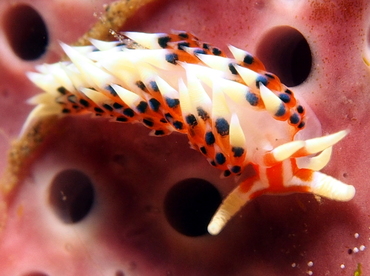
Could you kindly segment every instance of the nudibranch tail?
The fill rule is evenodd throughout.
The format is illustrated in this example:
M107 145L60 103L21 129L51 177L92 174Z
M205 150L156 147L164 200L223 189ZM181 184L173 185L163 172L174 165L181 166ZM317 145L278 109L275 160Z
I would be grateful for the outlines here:
M225 199L209 225L208 229L211 234L217 234L237 211L250 200L262 194L278 194L294 192L307 192L337 200L349 200L354 196L355 188L317 171L329 163L332 147L347 135L348 131L341 131L327 136L295 140L296 134L309 129L310 125L306 126L306 108L299 101L291 90L282 84L277 76L266 71L261 61L244 50L229 46L234 58L228 58L220 49L202 41L190 33L181 32L150 34L127 32L121 41L108 42L91 40L92 46L76 47L60 44L71 61L37 66L38 73L28 73L28 78L45 92L29 100L36 106L27 119L24 129L36 118L54 114L58 116L88 114L108 118L112 121L126 123L140 123L152 130L151 135L162 136L175 131L187 135L192 148L199 151L211 165L223 171L224 178L231 175L240 177L247 166L254 168L255 174L245 180Z

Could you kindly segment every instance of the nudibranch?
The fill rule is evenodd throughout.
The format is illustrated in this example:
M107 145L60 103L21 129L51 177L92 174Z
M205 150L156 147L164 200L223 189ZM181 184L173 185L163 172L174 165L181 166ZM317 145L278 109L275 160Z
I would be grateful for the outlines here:
M251 199L264 194L282 194L296 192L311 193L334 200L345 201L352 199L355 193L355 188L319 171L329 162L333 146L347 135L347 130L316 138L300 139L295 135L306 127L306 107L297 98L291 90L282 84L277 76L267 71L261 61L246 51L229 45L233 58L227 57L220 49L199 40L191 33L180 32L148 34L126 31L118 41L100 41L91 39L91 46L73 47L60 43L70 60L36 67L39 72L28 72L29 79L45 92L30 99L31 103L37 105L29 115L24 128L35 118L53 114L66 115L91 114L118 122L140 123L152 130L151 135L156 136L168 135L173 131L186 134L192 147L206 157L209 163L222 171L223 176L241 176L241 182L224 200L209 223L208 232L213 235L218 234L232 217ZM241 175L247 167L253 168L254 174L243 179Z

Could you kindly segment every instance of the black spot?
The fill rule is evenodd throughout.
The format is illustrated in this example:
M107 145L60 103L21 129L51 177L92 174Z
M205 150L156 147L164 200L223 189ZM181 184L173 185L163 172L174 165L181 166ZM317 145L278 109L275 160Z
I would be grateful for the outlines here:
M205 155L207 154L207 151L205 147L203 146L198 149Z
M284 104L281 104L279 107L279 108L275 114L276 117L280 117L284 115L285 115L286 111Z
M50 186L49 193L49 203L58 217L65 223L77 223L84 219L89 213L93 206L95 195L94 187L89 177L81 171L70 169L61 172L54 177Z
M215 167L217 166L216 162L213 160L209 162L210 164L211 165Z
M115 91L111 85L108 85L108 87L107 85L105 89L113 96L116 97L118 95L116 91Z
M222 136L230 135L229 134L229 124L226 119L222 118L218 118L217 120L216 118L215 126L218 133Z
M67 93L67 89L65 87L61 86L62 87L58 87L57 90L57 91L63 95L65 95Z
M193 114L189 114L191 115L187 115L185 119L186 119L186 122L189 126L194 127L198 124L196 118Z
M149 100L149 104L150 108L154 111L158 111L160 106L160 102L154 98L153 98Z
M202 120L207 121L205 120L209 119L209 116L207 112L201 107L197 107L197 112L199 117L200 116Z
M142 101L136 106L138 107L136 107L139 112L141 113L145 113L148 106L147 102L143 101Z
M149 84L152 90L156 92L159 92L159 89L155 81L150 81Z
M148 118L144 118L146 119L143 119L143 123L147 126L149 127L153 127L154 123L152 120L153 119Z
M62 108L62 113L67 114L71 112L70 109L64 108L63 110Z
M154 135L159 136L161 136L165 134L166 133L162 130L155 130Z
M202 179L192 178L183 180L172 187L167 194L164 201L164 210L165 216L169 224L177 231L183 235L193 237L208 235L207 226L216 210L221 203L222 198L217 189L210 183Z
M232 152L234 153L234 157L241 157L244 153L244 149L241 147L232 147Z
M121 116L119 117L118 118L117 116L116 121L121 122L126 122L129 120L125 117Z
M234 166L231 168L231 172L234 172L232 173L237 174L241 172L241 167L239 166Z
M77 103L77 97L74 95L69 95L67 98L70 103Z
M141 90L142 90L146 92L146 88L145 84L141 81L140 80L135 83Z
M286 88L284 92L291 95L293 94L291 90L287 89Z
M166 119L165 118L161 118L163 119L160 119L160 122L165 124L168 123Z
M221 165L225 163L226 161L225 155L222 153L216 153L215 159L218 164Z
M205 136L205 141L207 145L211 145L215 143L215 138L212 132L210 131L206 133Z
M133 110L134 109L128 108L127 108L123 110L123 114L129 117L134 117L135 113Z
M231 174L230 170L225 170L223 173L224 177L227 177L231 175Z
M166 97L165 99L167 104L170 108L174 108L178 106L180 102L179 103L179 99L175 99Z
M258 96L256 94L249 92L247 92L246 96L246 100L248 101L250 105L255 106L258 104Z
M180 32L179 34L178 32L178 37L181 39L188 39L189 37L188 33L184 32Z
M119 109L124 107L120 104L116 102L114 104L113 102L113 106L115 109Z
M184 51L184 47L188 47L191 45L187 42L180 42L177 44L177 48L180 50Z
M298 124L300 120L300 118L298 114L295 113L291 115L289 119L291 124Z
M89 102L84 99L80 99L79 101L81 105L83 105L85 107L89 107L90 106Z
M102 109L98 107L94 107L94 111L98 113L102 113L105 111L103 110Z
M183 127L183 123L180 121L176 121L171 124L176 128L174 129L181 130Z
M111 112L113 111L112 105L111 107L109 104L104 104L101 106Z
M203 49L209 50L209 44L205 43L203 43L202 46Z
M212 53L217 56L221 55L222 53L222 51L220 49L216 48L212 48Z
M303 128L305 126L305 122L302 121L297 127L299 129Z
M176 64L176 62L178 59L178 55L174 53L168 53L170 54L166 54L165 58L167 62L168 62L172 64Z
M267 78L275 79L275 76L273 74L269 73L265 73L265 76L269 77Z
M243 62L250 65L251 64L254 62L254 57L252 55L248 54L244 57Z
M195 54L207 54L205 50L203 49L202 49L198 48L200 49L196 49L192 52Z
M166 36L158 38L158 43L160 47L165 48L167 47L167 43L171 41L171 38L169 36Z
M304 108L300 105L298 106L297 107L297 112L301 114L304 112Z
M238 75L238 73L236 69L235 68L234 64L233 63L229 63L228 66L229 69L232 74L237 75Z
M289 95L287 94L283 94L283 93L278 96L284 103L289 103L291 99Z
M164 114L165 117L168 122L171 122L173 120L173 116L169 113Z
M256 87L259 88L260 88L260 83L261 83L265 86L267 86L268 81L266 77L261 75L259 75L256 79Z

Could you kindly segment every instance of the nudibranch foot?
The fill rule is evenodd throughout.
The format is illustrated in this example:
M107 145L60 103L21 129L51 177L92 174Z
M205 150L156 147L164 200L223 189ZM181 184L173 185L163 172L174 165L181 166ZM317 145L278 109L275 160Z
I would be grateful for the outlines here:
M346 129L327 136L314 138L308 134L298 135L316 127L309 123L315 116L305 104L297 99L292 91L281 83L278 77L266 71L260 60L243 50L229 45L233 58L229 58L218 48L201 41L191 33L180 32L148 34L132 32L123 33L121 41L109 42L91 40L92 46L73 47L60 43L70 61L38 66L38 73L28 73L28 78L45 92L29 100L36 105L22 128L26 130L29 123L36 118L56 114L60 116L90 114L123 123L140 123L152 130L151 135L161 136L176 132L187 135L191 147L201 153L212 166L223 171L223 176L241 176L246 167L254 167L255 175L243 181L225 200L209 225L209 232L216 235L237 211L250 200L262 194L278 194L294 192L307 192L337 200L350 200L354 195L356 189L318 171L329 162L333 145L348 135ZM309 112L310 121L305 119Z

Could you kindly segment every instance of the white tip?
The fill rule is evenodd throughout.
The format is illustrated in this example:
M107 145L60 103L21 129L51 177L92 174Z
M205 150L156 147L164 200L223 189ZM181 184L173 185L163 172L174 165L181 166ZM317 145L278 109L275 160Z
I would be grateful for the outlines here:
M87 88L81 88L80 91L90 99L98 105L100 106L105 103L110 104L112 103L112 100L108 97L106 96L102 93L98 91Z
M141 97L135 93L132 92L120 86L115 84L111 84L111 86L122 100L124 102L129 106L134 109L139 100L141 100Z
M245 56L248 55L253 56L248 52L238 48L231 45L228 46L228 47L235 59L236 60L240 62L244 61Z
M225 120L229 120L230 114L230 112L226 101L225 96L221 88L216 85L214 85L212 91L212 117L216 119L216 118L221 117L227 119Z
M91 39L89 39L92 45L96 47L99 51L106 51L115 48L119 42L117 41L105 41L89 38Z
M162 33L158 33L150 34L152 33L132 32L124 32L123 34L132 40L144 47L150 49L162 49L162 47L158 44L158 40L160 37L164 37L168 35L166 34Z
M235 69L236 69L243 80L246 84L247 86L252 87L256 87L256 80L259 75L258 73L250 69L238 65L234 65Z
M80 71L86 85L85 86L96 86L100 88L104 88L109 83L113 82L114 77L108 73L98 67L93 61L77 52L76 50L66 44L62 43L61 42L61 46L73 63L78 69Z
M161 77L157 76L155 77L155 81L158 87L159 91L163 97L176 98L180 97L179 96L179 93L171 86L164 80Z
M228 65L229 67L230 62L234 62L231 59L219 56L208 55L204 54L196 54L197 57L204 63L208 66L214 69L219 70L225 72L229 72Z
M230 145L234 147L240 147L244 148L246 143L246 141L244 133L239 121L239 119L236 113L233 113L231 117L230 126L230 132L229 137Z
M283 103L278 96L277 96L269 89L261 83L260 84L260 90L261 98L265 105L266 110L274 116L278 116L281 107L282 108Z

